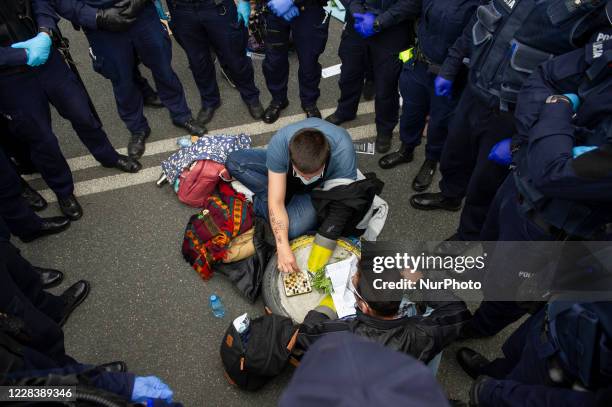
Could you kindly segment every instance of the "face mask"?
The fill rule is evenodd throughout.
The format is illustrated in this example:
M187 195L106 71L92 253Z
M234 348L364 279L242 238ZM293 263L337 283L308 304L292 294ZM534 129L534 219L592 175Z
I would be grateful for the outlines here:
M321 179L324 173L324 167L323 170L320 174L315 176L308 180L299 174L297 172L294 168L293 171L293 175L298 178L299 178L301 182L305 185L309 185Z

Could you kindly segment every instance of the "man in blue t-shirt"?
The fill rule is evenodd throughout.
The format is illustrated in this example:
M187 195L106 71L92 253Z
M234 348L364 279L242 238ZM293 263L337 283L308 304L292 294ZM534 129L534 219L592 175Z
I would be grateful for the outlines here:
M288 241L316 228L316 213L311 201L309 192L326 181L340 178L355 180L357 176L355 150L350 136L346 130L318 118L311 118L287 126L279 130L272 138L267 149L252 149L236 151L229 156L226 165L231 175L251 190L254 194L254 205L255 215L269 219L276 241L278 256L278 267L281 272L299 271Z

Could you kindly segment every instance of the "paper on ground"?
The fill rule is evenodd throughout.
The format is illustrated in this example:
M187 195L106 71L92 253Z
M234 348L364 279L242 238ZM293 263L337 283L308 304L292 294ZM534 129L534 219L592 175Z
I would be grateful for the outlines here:
M326 274L330 279L332 283L333 291L331 295L339 318L355 314L355 299L354 295L347 287L347 283L352 277L357 270L358 258L353 254L352 256L339 262L327 265L325 269Z

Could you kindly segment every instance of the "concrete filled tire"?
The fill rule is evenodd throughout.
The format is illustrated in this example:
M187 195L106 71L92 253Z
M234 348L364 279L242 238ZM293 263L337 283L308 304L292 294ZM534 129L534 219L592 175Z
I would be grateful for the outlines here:
M281 274L277 268L277 256L275 253L268 263L265 270L262 283L262 292L264 303L273 313L290 317L297 323L301 323L308 312L316 307L325 295L313 288L312 292L291 297L286 297ZM308 259L314 239L314 235L305 235L291 241L291 246L297 261L300 270L306 270ZM356 243L344 238L340 238L329 262L331 264L347 258L352 254L360 257L361 253L359 248Z

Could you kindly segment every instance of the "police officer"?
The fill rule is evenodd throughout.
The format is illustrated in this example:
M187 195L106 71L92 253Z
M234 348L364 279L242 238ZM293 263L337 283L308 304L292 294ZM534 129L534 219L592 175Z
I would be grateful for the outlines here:
M612 379L612 362L609 345L612 335L612 302L577 302L560 300L551 302L544 308L524 322L508 339L503 346L503 357L490 361L470 348L461 348L457 353L457 360L467 374L476 379L470 390L470 406L486 407L509 406L573 406L590 407L609 405Z
M198 122L205 124L212 120L215 110L220 106L221 101L215 73L215 65L210 53L213 50L246 104L250 114L256 121L263 117L263 108L259 100L259 92L254 81L254 73L252 61L246 54L250 8L250 1L240 0L237 5L231 0L166 0L172 17L170 25L175 37L187 54L192 72L200 93L202 107L197 117Z
M433 179L446 137L451 114L458 100L458 89L448 97L435 95L434 82L449 49L468 23L480 1L470 0L459 2L439 0L423 0L419 17L417 29L417 45L401 56L406 60L399 81L399 86L403 101L400 122L400 134L401 146L399 150L384 156L379 161L380 167L384 169L392 168L403 163L410 163L413 159L413 151L420 144L427 117L430 116L427 131L427 142L425 154L426 158L412 184L414 191L422 191L428 188Z
M118 154L110 143L101 125L91 110L85 89L53 46L53 37L57 37L56 16L49 2L40 0L30 1L9 0L0 3L0 22L4 28L0 30L0 112L8 122L13 137L23 137L30 146L32 160L49 186L56 193L60 208L66 217L74 221L82 217L82 210L73 193L74 186L71 173L52 129L49 102L53 104L61 115L70 120L78 136L97 160L105 167L114 167L126 172L137 172L141 167L140 163L130 158ZM121 9L112 9L95 17L97 11L92 9L93 19L92 24L111 29L121 29L130 23L120 14Z
M591 44L556 58L540 66L525 83L519 96L516 112L518 133L515 143L514 161L516 166L497 193L481 239L511 241L607 240L612 217L612 92L612 39ZM516 303L508 302L484 301L466 328L466 336L491 336L523 315L524 311ZM503 286L506 291L510 290L517 277L510 271L495 270L485 277L491 293ZM492 298L485 289L485 299Z
M58 217L42 218L35 214L33 210L21 196L23 190L18 176L15 172L2 149L0 149L0 223L3 220L13 235L18 237L25 242L29 242L44 236L61 232L69 226L70 222L67 218L62 216Z
M510 137L515 133L513 111L519 89L526 78L539 64L553 57L567 52L587 42L592 34L608 24L604 9L605 1L586 1L575 7L567 8L562 0L549 0L538 2L531 0L506 1L502 0L492 0L489 4L478 6L475 24L469 26L451 49L436 80L436 92L441 95L449 95L465 56L471 57L468 83L449 126L449 134L443 150L440 165L443 178L440 183L441 192L417 194L409 201L414 208L425 210L439 209L455 211L460 209L462 198L466 198L457 233L453 238L461 240L477 240L493 197L508 173L508 168L487 160L493 146L503 139Z
M262 67L267 87L273 99L264 112L263 119L264 123L273 123L279 118L280 112L288 106L287 92L289 72L289 63L288 59L289 43L291 37L299 62L298 77L301 105L308 118L314 117L321 118L321 114L317 107L317 101L320 95L319 85L321 77L321 66L318 61L325 48L328 36L329 16L322 7L328 3L324 0L270 0L267 4L267 12L265 16L266 30L265 41L265 57Z
M373 67L375 92L376 132L376 152L385 153L390 149L392 132L398 121L399 102L398 81L402 67L398 55L412 43L412 24L405 19L420 16L421 6L420 2L401 0L384 1L378 0L345 0L343 3L347 11L347 19L338 52L342 63L339 85L341 94L336 111L325 120L337 125L355 118L364 83L364 79L367 68L368 55Z
M134 69L136 64L135 53L145 65L151 70L160 99L169 111L173 123L192 134L200 136L206 134L206 129L194 119L187 104L182 86L171 65L171 41L166 28L159 20L155 5L149 0L56 0L58 14L83 27L90 44L94 71L111 80L119 114L131 134L131 138L128 144L128 156L138 158L145 152L145 141L152 132L143 113L143 95L134 79ZM97 28L93 23L95 19L89 13L75 12L71 5L76 2L103 10L128 3L127 9L121 14L135 20L126 31L116 32Z

